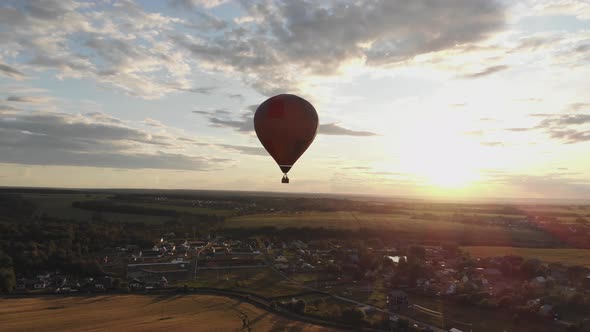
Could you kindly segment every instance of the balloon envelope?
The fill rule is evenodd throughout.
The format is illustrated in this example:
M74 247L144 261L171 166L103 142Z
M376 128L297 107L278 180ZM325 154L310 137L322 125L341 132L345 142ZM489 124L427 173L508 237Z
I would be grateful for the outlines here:
M268 99L257 108L254 118L254 125L257 136L264 147L277 163L285 175L312 143L317 133L319 122L317 113L313 106L303 98L289 94L281 94Z

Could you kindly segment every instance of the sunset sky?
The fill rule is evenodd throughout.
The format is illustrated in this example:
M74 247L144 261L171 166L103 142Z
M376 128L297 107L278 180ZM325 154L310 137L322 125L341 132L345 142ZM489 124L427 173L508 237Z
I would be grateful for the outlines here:
M0 186L216 189L454 197L590 198L590 4L587 0L509 1L475 0L273 1L177 0L163 1L0 1ZM292 183L281 185L281 172L257 140L252 124L253 110L268 97L281 93L295 93L310 101L318 112L321 125L315 141L289 174Z

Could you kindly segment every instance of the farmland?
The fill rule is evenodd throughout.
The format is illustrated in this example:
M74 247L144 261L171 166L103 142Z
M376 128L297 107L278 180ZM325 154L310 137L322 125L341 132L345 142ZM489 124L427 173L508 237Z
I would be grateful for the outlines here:
M242 329L240 314L246 314L254 331L283 331L287 330L300 331L331 331L329 329L299 322L291 321L267 312L252 305L227 298L207 295L175 296L148 296L128 295L124 296L70 297L12 298L0 299L0 324L2 331L74 331L118 330L133 331L160 331L164 330L185 331L234 331Z
M177 286L187 285L191 287L208 287L233 290L247 290L248 292L267 297L272 297L283 296L300 292L304 290L300 286L286 280L276 272L269 268L251 268L253 269L215 270L203 270L198 272L196 280L179 282Z
M481 247L463 247L462 249L464 250L474 257L494 257L510 255L520 256L526 259L538 259L542 261L550 263L557 262L566 265L577 265L590 267L590 250L584 249L577 249L557 248L553 249L541 248L528 248L506 247L491 247L483 246Z
M428 241L456 241L460 243L473 244L484 242L489 244L506 245L553 246L557 245L558 241L542 231L532 228L512 228L493 225L460 223L444 220L437 221L412 218L406 215L394 214L380 214L337 212L304 212L300 213L282 213L249 215L229 218L225 221L224 226L242 228L273 227L279 228L302 227L357 230L361 228L370 229L376 229L392 233L411 240ZM481 237L482 231L486 234L485 238Z

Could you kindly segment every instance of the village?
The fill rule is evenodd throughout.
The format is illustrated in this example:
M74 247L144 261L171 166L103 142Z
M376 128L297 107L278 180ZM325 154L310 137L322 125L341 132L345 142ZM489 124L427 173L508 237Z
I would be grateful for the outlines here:
M484 258L472 258L455 245L427 246L404 243L386 244L381 241L307 240L287 240L265 237L234 238L219 236L196 239L178 239L173 232L163 235L152 247L143 248L133 245L105 249L97 258L103 271L102 275L74 278L53 270L37 276L18 276L15 292L35 294L46 292L59 293L148 292L153 290L190 287L196 280L201 287L220 287L216 281L225 278L226 283L221 286L255 294L273 294L272 290L251 289L244 282L251 276L244 271L267 271L283 281L299 288L292 295L276 294L272 298L288 305L300 300L305 301L307 308L298 312L334 319L333 309L322 311L316 302L331 296L341 312L351 304L361 313L360 320L371 322L386 313L391 325L403 317L440 325L441 320L454 321L431 304L437 302L453 308L476 308L482 312L501 312L510 316L513 323L530 318L565 326L582 321L587 323L582 313L590 297L590 269L577 266L568 266L515 256ZM469 326L476 317L468 317L454 325L470 330ZM228 283L229 275L234 283Z

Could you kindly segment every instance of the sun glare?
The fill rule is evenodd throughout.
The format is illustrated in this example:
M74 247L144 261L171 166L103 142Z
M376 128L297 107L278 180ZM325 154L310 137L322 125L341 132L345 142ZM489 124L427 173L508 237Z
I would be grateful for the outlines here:
M470 186L480 178L480 160L481 146L460 133L465 129L458 127L456 123L448 125L433 120L431 125L427 125L422 132L413 131L405 133L406 138L401 153L400 164L404 171L414 175L418 182L437 192L444 191L450 191L464 189Z

